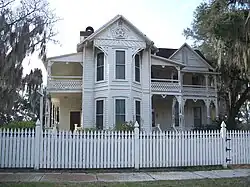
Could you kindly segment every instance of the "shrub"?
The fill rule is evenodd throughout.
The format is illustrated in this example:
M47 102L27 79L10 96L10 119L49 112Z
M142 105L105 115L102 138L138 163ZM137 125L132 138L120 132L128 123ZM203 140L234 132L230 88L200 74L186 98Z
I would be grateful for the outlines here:
M7 124L3 124L5 125L0 126L0 128L13 128L11 129L20 128L35 128L35 122L33 121L13 121Z
M134 122L130 121L130 122L121 123L117 124L116 125L114 130L117 131L134 131Z

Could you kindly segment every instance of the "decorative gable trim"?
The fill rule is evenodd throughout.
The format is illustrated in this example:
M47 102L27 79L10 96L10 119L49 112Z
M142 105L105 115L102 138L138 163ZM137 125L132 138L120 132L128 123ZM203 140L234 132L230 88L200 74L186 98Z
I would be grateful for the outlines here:
M186 43L184 43L181 47L170 56L169 59L172 59L179 51L185 47L186 47L190 50L196 55L194 56L197 56L201 61L202 62L208 67L210 67L208 68L214 71L215 69L205 60L198 54L196 54L198 53L193 50L195 49L193 49Z
M137 33L146 41L146 43L152 47L152 49L156 50L158 49L154 46L154 42L151 40L137 28L130 22L124 17L122 15L118 15L116 16L89 36L79 44L77 46L77 50L80 51L82 50L83 44L87 42L87 41L91 41L99 34L114 23L120 19L120 20L118 23L117 27L116 27L112 30L112 34L115 38L120 39L125 39L127 38L126 29L123 25L122 19L125 22Z

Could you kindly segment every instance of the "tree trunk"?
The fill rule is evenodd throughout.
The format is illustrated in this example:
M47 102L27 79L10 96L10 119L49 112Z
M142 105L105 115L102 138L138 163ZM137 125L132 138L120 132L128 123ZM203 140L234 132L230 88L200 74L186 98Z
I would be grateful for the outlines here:
M235 119L237 115L237 112L235 108L231 108L229 112L229 115L226 122L227 126L227 129L232 130L237 128L236 120Z

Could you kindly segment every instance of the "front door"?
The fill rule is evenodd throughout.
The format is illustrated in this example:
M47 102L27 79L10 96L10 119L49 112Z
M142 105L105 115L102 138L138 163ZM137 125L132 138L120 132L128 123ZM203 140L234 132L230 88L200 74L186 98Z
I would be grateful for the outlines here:
M75 127L74 128L74 124L78 124L78 126L80 126L81 116L80 115L80 111L73 111L75 112L70 112L70 130L73 131Z
M201 115L202 117L201 111L201 107L195 107L193 108L194 110L193 109L194 115L194 127L197 128L201 128L202 124L202 120Z

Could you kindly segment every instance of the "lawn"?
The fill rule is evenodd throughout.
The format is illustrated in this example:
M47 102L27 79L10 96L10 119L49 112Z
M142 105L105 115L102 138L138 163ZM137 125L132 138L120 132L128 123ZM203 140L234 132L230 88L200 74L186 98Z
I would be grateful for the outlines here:
M138 182L116 183L105 183L101 182L91 183L0 183L0 187L138 187L142 186L149 187L235 187L233 186L240 187L249 187L250 185L250 179L248 178L228 178L226 179L211 179L191 180L169 181L165 181L143 182Z

